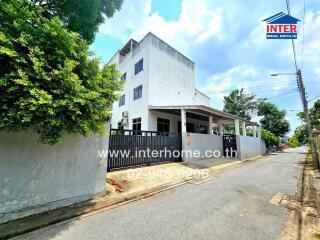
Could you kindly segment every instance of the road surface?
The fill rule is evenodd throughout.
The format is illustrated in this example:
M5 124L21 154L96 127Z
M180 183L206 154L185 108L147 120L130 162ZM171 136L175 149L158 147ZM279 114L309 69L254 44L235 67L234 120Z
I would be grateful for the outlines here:
M49 239L64 240L141 239L181 239L185 240L190 239L276 239L280 233L288 211L284 208L273 205L268 202L276 192L294 194L301 164L305 157L305 148L297 148L265 157L262 159L216 175L211 181L201 184L187 184L155 195L149 198L130 203L113 209L97 213L86 217L57 224L14 238L18 240L24 239L43 240Z

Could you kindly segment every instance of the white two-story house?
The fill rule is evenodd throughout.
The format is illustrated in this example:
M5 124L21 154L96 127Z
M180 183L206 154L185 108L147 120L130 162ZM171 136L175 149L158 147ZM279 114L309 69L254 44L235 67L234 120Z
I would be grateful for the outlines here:
M181 131L181 120L179 116L167 114L163 111L151 110L156 106L175 106L198 105L209 106L211 99L196 89L195 82L195 64L188 58L151 33L149 33L139 42L131 39L126 45L115 54L109 62L118 64L119 69L122 75L120 79L125 80L123 92L121 94L120 101L114 104L111 125L115 128L119 127L127 129L157 131L161 131L176 132ZM192 132L208 132L208 121L199 119L189 119L187 125L188 130Z
M125 129L137 131L145 131L173 133L181 133L182 139L191 138L194 140L192 144L184 145L184 139L182 149L190 148L217 149L223 151L224 146L223 144L224 124L235 124L235 135L242 133L242 137L246 137L246 126L253 127L255 140L249 140L252 146L252 141L257 142L256 153L248 155L253 156L261 154L257 130L258 124L212 108L210 106L210 98L196 89L195 78L195 63L191 60L160 39L152 33L149 33L139 42L132 39L127 42L124 47L116 52L108 64L116 63L121 73L121 79L125 81L119 102L114 103L111 123L112 129ZM242 143L248 138L243 138Z

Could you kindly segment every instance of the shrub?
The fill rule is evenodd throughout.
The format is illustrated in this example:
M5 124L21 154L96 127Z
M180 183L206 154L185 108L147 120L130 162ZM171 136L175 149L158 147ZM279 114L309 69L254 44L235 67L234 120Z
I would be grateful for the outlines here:
M28 0L8 0L1 3L0 18L0 131L16 132L32 128L38 133L40 142L47 144L54 144L60 141L65 134L80 134L85 135L90 132L103 133L106 123L110 118L113 102L118 98L117 94L122 84L118 81L119 73L115 65L99 67L99 61L90 53L88 43L81 39L78 34L70 32L63 27L58 17L47 19L43 14L43 9L38 6L32 6Z

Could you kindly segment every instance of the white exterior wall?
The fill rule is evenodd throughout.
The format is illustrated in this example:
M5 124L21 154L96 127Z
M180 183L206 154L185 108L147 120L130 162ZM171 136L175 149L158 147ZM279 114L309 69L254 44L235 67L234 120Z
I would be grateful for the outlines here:
M22 133L0 133L0 223L32 214L48 210L86 200L105 192L106 163L105 159L100 158L98 154L98 150L108 150L108 136L104 137L91 134L87 137L79 136L67 136L63 142L52 146L48 146L38 143L36 134L30 131Z
M195 105L195 74L194 70L183 63L177 60L177 58L173 57L152 44L150 46L150 55L149 90L149 105L159 106L182 105Z
M262 154L261 139L260 137L256 137L246 136L239 135L238 137L237 135L238 155L239 155L240 153L240 157L238 156L241 159L241 160L255 157L263 155Z
M193 133L182 133L182 150L185 151L199 151L202 157L198 158L200 159L195 159L191 156L186 154L183 157L183 161L197 160L202 159L207 159L206 154L215 154L216 158L222 156L223 152L223 143L222 136L216 135L201 134ZM190 137L190 141L186 141L189 139ZM209 150L211 152L205 152ZM216 151L218 152L213 152Z
M202 105L209 106L210 104L210 98L203 94L203 93L196 89L195 94L195 104L198 105Z
M209 105L210 99L195 89L195 79L194 64L175 50L171 48L175 54L173 56L164 51L168 45L164 43L152 34L148 34L138 45L136 48L127 55L123 61L119 62L120 56L117 52L108 63L118 63L121 74L127 73L127 77L124 88L120 95L125 94L125 105L119 107L119 102L114 103L113 108L113 113L111 123L113 128L117 128L118 122L122 120L122 111L128 111L128 116L129 124L124 128L132 130L132 119L141 117L141 130L156 130L156 116L147 109L149 105L159 106L186 105ZM142 98L133 101L133 89L141 84L143 85ZM134 76L134 65L143 57L143 71ZM172 125L172 130L176 129L176 124L174 121Z
M149 46L147 43L148 39L144 39L143 43L142 43L130 53L126 57L118 66L121 73L122 74L126 73L126 81L123 90L120 94L121 95L125 94L125 104L119 107L119 102L115 102L113 105L113 111L111 123L113 128L117 128L118 123L122 118L122 111L128 111L129 124L124 128L128 129L132 129L132 119L141 117L141 130L148 130L148 87L149 65ZM133 97L133 91L137 86L142 85L142 97L138 99L134 100ZM135 64L141 59L143 59L143 70L136 75L134 71L135 69ZM116 60L117 58L113 58Z

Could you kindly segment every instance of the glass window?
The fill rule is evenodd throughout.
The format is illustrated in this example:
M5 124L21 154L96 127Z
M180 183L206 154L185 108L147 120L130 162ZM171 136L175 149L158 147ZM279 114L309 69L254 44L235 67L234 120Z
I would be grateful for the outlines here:
M209 133L208 132L208 129L206 125L200 125L199 128L199 132L205 134Z
M125 82L126 78L126 73L125 73L121 75L121 80L124 80Z
M119 100L119 106L121 106L125 105L125 95L122 95Z
M143 59L139 60L135 65L135 75L136 75L143 70Z
M142 85L139 86L134 89L134 100L138 99L142 97Z
M170 120L161 118L157 118L157 131L160 132L170 132Z
M119 129L123 130L124 128L124 127L121 121L119 122L118 123L118 129Z
M141 118L136 118L132 120L132 129L135 131L141 131Z

